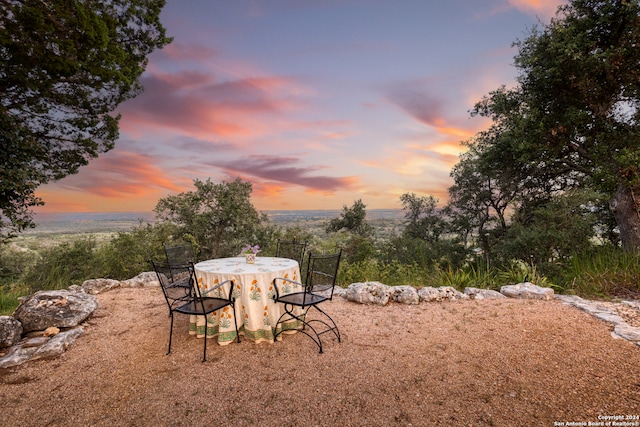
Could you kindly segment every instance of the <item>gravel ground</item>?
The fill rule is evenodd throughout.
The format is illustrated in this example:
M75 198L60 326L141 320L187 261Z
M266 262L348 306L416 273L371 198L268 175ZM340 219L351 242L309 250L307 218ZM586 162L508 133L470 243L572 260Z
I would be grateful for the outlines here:
M236 426L550 426L605 421L604 417L623 416L636 423L640 414L640 348L624 340L611 338L610 325L557 301L495 300L425 303L418 305L363 306L338 297L324 306L341 328L343 339L340 343L326 335L324 355L304 334L286 335L282 342L256 344L248 340L221 347L209 340L207 363L201 363L202 341L187 334L188 317L176 316L172 354L165 356L169 323L166 306L159 289L117 289L98 295L100 307L86 325L86 332L66 353L54 359L30 362L19 367L0 370L0 426L197 426L230 424Z

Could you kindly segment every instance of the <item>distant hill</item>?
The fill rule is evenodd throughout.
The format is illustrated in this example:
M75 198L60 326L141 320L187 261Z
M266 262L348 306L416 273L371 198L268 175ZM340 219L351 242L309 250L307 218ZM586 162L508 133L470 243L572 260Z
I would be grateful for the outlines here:
M275 223L303 221L310 220L321 220L335 218L341 214L342 210L267 210L263 212L268 216L271 221ZM402 218L402 210L398 209L372 209L367 211L367 219L395 219Z
M23 234L49 233L84 233L108 231L126 231L138 225L141 221L145 223L155 223L155 214L151 212L58 212L56 213L38 213L34 219L38 226L34 229L24 231ZM343 210L266 210L261 212L266 214L271 222L281 225L290 223L325 220L338 217ZM401 209L369 209L367 213L367 220L388 219L399 219L403 218Z

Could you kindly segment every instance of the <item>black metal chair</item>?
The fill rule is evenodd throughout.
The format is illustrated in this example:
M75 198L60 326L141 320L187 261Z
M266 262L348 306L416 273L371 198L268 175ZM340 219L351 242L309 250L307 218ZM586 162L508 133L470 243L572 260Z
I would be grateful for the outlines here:
M302 267L305 252L308 242L306 241L299 242L295 240L289 241L282 241L278 240L276 250L276 257L279 257L291 259L298 261L299 265Z
M310 337L319 346L319 353L323 353L320 335L332 331L339 343L341 339L339 330L336 324L328 314L317 306L323 302L332 299L338 271L341 254L341 250L334 254L320 255L309 254L305 284L296 282L285 278L276 278L273 282L275 290L274 302L283 303L285 310L276 323L274 330L274 339L283 332L284 328L277 332L277 326L281 323L296 320L302 323L300 331ZM292 292L281 295L277 285L278 281L285 285L289 283L294 285ZM329 321L321 319L308 319L308 310L313 307ZM295 307L301 307L303 312L300 316L293 313ZM315 329L323 326L327 327L320 331ZM314 327L317 323L321 325Z
M163 244L163 248L165 253L168 264L175 265L187 265L191 262L197 262L194 249L193 244L189 243L187 244L181 244L171 245Z
M167 265L173 266L175 268L168 270L171 275L170 279L176 286L180 286L191 291L191 286L188 281L189 275L180 274L180 277L173 277L173 272L177 271L182 274L188 267L191 262L197 262L193 245L190 243L184 244L171 245L163 244L163 247L167 261Z
M227 306L234 307L234 299L232 298L233 284L233 280L228 280L220 283L202 294L192 261L187 268L189 275L188 282L191 288L191 292L186 292L183 286L177 286L171 282L170 277L174 276L178 267L167 264L158 264L152 261L153 266L161 285L162 290L169 308L171 321L170 324L170 332L168 350L166 354L170 354L171 350L174 312L189 315L194 315L205 316L223 308ZM208 294L220 288L227 283L230 283L228 298L202 296ZM203 362L206 362L206 355L207 339L205 335L204 341ZM232 310L234 314L234 323L238 342L240 342L235 314L235 310Z

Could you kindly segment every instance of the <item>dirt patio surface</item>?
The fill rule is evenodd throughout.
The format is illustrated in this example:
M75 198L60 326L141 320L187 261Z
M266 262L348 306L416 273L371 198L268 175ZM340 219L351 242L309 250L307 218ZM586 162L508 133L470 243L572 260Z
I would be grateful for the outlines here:
M628 417L629 425L640 425L640 346L611 336L611 325L558 301L492 300L377 306L356 304L339 297L325 304L326 311L334 317L343 335L341 344L326 334L324 354L319 354L314 343L303 334L287 335L282 342L256 344L250 340L223 346L209 340L207 363L201 363L202 341L187 334L188 316L176 316L172 354L165 355L170 321L160 289L122 289L97 295L100 306L85 326L85 332L69 350L55 359L35 361L0 371L0 426L208 426L212 425L263 426L553 426L562 423L594 423L615 416Z

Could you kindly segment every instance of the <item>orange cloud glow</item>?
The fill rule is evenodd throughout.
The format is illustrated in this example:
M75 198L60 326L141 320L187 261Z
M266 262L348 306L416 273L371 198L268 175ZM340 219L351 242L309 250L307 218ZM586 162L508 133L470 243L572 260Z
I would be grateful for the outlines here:
M41 187L37 193L46 203L45 207L39 211L99 211L140 210L139 206L144 205L151 210L159 198L164 197L167 192L180 192L192 185L192 181L185 178L172 176L156 164L157 160L150 156L124 151L114 151L105 154L91 161L89 165L82 168L78 174L69 176L59 181ZM117 207L112 207L117 200Z
M250 78L227 81L218 81L215 76L204 72L183 72L174 74L150 73L141 80L147 92L146 96L134 99L122 105L122 129L135 134L139 128L148 132L150 128L168 129L178 134L186 134L197 138L208 139L215 137L251 137L273 131L274 115L297 108L287 93L300 85L290 79L273 77Z
M559 5L566 3L565 1L553 0L509 0L509 3L514 7L525 12L532 12L540 15L545 18L551 18L555 13Z

